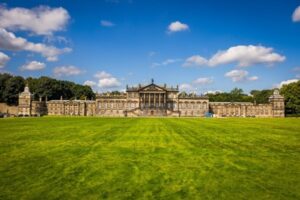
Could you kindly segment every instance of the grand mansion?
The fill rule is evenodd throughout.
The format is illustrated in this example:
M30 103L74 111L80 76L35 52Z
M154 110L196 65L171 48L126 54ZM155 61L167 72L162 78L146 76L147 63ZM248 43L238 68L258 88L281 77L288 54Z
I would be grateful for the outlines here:
M124 117L155 116L186 117L202 117L206 116L221 117L284 117L284 98L280 95L278 90L275 90L273 95L269 97L269 104L257 104L250 102L209 102L208 96L201 96L197 95L191 96L180 96L178 87L168 87L166 84L162 85L157 85L153 81L149 84L145 85L140 84L135 87L126 87L126 92L117 94L111 93L96 94L96 100L64 100L62 96L59 100L41 101L34 101L28 87L19 95L18 115L21 116L59 115L82 116Z

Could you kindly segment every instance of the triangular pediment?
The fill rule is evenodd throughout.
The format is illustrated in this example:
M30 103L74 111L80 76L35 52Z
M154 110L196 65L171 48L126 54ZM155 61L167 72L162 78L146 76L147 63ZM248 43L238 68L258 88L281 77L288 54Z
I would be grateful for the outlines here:
M151 84L143 87L138 91L165 91L165 89L155 84Z

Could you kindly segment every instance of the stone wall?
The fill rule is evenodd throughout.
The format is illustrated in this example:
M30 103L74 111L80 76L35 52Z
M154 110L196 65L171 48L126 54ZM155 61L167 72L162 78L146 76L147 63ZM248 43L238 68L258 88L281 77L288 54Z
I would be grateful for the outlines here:
M18 115L18 106L10 106L5 103L0 103L0 113L5 113L16 116Z
M272 108L272 104L254 104L250 102L210 102L209 108L214 117L272 117L273 115Z
M205 113L207 113L209 109L209 103L208 99L202 98L180 98L178 107L179 111L181 117L195 117L193 116L200 117L204 117L205 115Z

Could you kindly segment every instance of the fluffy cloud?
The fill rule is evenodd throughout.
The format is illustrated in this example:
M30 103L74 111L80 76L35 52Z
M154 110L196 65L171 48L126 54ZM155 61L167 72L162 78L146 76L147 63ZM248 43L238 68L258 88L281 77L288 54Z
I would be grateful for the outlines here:
M119 87L121 84L117 78L108 73L104 71L102 71L97 73L96 72L95 77L99 79L98 82L98 87L102 89L106 89Z
M116 25L110 21L106 20L101 20L100 22L101 26L108 27L112 27Z
M200 77L198 78L191 83L184 83L180 85L179 84L179 88L181 91L194 92L198 90L197 86L198 87L199 87L213 83L213 77Z
M253 81L258 80L258 76L250 76L252 77L248 77L249 82L250 81Z
M0 69L3 68L10 59L10 57L5 54L1 52L0 53Z
M189 26L186 24L182 23L179 21L174 21L176 22L172 22L168 27L168 32L172 33L173 32L185 31L189 29Z
M5 7L0 7L0 27L5 28L11 30L16 30L29 31L35 34L40 35L50 35L54 32L63 30L68 22L70 18L68 11L61 7L57 8L51 8L47 6L41 6L34 9L20 8L20 7L9 9Z
M43 56L47 58L48 61L55 61L58 59L58 55L65 53L72 51L70 50L72 49L68 48L59 49L53 46L48 46L44 44L40 43L33 43L28 41L24 38L20 37L16 37L13 32L9 32L2 28L0 28L0 49L10 50L15 51L19 51L24 50L39 53Z
M275 85L275 87L280 88L284 85L289 85L287 84L293 83L299 81L299 79L292 79L284 81L283 81L278 84Z
M86 81L85 81L83 85L88 85L86 86L94 87L97 83L93 81L88 80Z
M100 71L102 72L97 72L94 76L94 77L99 79L110 78L112 75L104 71Z
M181 61L181 59L168 59L160 63L152 63L151 67L166 66L170 64L175 63Z
M183 65L184 67L195 66L202 66L207 64L208 63L207 59L204 58L198 55L193 55L195 56L192 56L186 59L185 63Z
M55 76L70 76L79 75L85 72L83 71L77 67L71 65L69 66L65 66L55 67L53 71Z
M46 65L43 63L36 61L32 61L28 63L20 67L22 68L19 68L23 71L26 70L33 71L40 70L44 69Z
M300 6L298 6L295 10L292 16L292 20L295 22L299 22L300 20Z
M253 76L249 77L248 74L249 74L248 71L242 70L234 70L227 72L225 75L225 77L231 78L233 82L239 82L248 80L249 81L253 81L258 80L258 77L257 76Z
M184 91L190 91L194 90L194 88L191 84L185 83L179 85L179 90Z
M285 56L273 52L273 48L261 46L247 45L249 46L242 45L234 46L229 48L225 50L220 51L213 55L210 59L206 59L198 55L187 58L183 66L193 66L191 65L200 66L207 65L213 67L219 65L232 63L236 63L240 67L245 67L256 64L272 64L277 62L281 62L285 60Z
M193 81L195 82L192 83L199 85L205 85L213 83L213 78L209 77L203 77L199 78Z
M281 62L285 60L285 57L273 52L273 49L262 46L257 46L251 45L245 46L241 45L239 46L231 47L225 51L221 51L217 53L209 60L209 64L212 66L216 66L217 65L230 63L237 62L239 67L243 67L250 66L250 65L263 63L270 64L277 62Z

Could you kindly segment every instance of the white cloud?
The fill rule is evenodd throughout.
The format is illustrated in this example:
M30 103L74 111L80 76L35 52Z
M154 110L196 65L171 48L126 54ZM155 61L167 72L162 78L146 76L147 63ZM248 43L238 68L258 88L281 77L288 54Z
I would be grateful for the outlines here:
M117 78L113 77L108 78L100 79L98 82L98 86L101 88L110 88L119 87L120 85L120 83Z
M295 22L299 22L300 20L300 6L298 6L293 13L292 18L293 21Z
M252 77L248 77L249 82L250 81L253 81L258 80L258 76L250 76Z
M85 72L83 71L77 67L71 65L69 66L65 66L55 67L53 71L55 76L70 76L79 75Z
M267 64L271 65L277 62L282 62L286 59L285 56L273 52L273 48L266 47L258 45L259 46L249 45L240 45L231 47L226 50L219 51L215 54L208 60L198 55L187 58L183 66L189 66L193 65L200 66L207 65L213 67L219 65L232 63L236 63L240 67L246 67L251 65L260 64Z
M287 84L293 83L299 81L299 79L289 79L291 80L287 80L280 82L280 83L275 85L275 87L280 88L284 85L289 85Z
M168 59L160 63L152 63L151 67L166 66L170 64L171 64L181 61L181 59Z
M213 78L211 77L201 77L195 80L194 81L193 83L199 85L205 85L213 83Z
M50 35L54 33L52 32L59 31L64 30L64 29L70 18L68 11L61 7L57 8L51 8L47 6L41 6L32 9L22 8L18 7L10 9L4 7L0 7L0 27L5 28L11 30L16 30L29 31L35 34L40 35Z
M52 43L65 44L69 44L72 42L66 38L62 36L48 35L43 37L43 42L48 43Z
M41 70L45 68L46 67L45 63L40 62L36 61L32 61L28 63L20 67L22 68L20 68L22 71L27 70L32 71Z
M97 83L93 81L88 80L84 82L83 85L86 85L92 87L96 85Z
M207 64L208 63L207 59L204 58L198 55L193 55L195 56L192 56L186 59L184 64L182 65L186 67L193 66L202 66Z
M209 85L209 84L213 83L213 77L202 77L198 78L191 83L184 83L179 85L179 90L181 91L192 92L197 93L198 88L196 88L201 86L201 87L205 85Z
M172 22L168 27L168 32L172 33L173 32L185 31L189 29L189 26L186 24L182 23L179 21L174 21L176 22Z
M121 84L117 78L108 73L104 71L102 71L97 73L93 76L99 79L98 82L98 87L102 89L106 89L119 87Z
M100 71L102 72L97 72L94 76L94 77L99 79L110 78L112 75L104 71Z
M110 21L106 20L101 20L100 22L101 26L108 27L112 27L116 25Z
M0 53L0 69L3 68L10 59L10 57L5 54L1 52Z
M285 57L273 52L273 48L269 48L262 46L257 46L251 45L245 46L241 45L239 46L235 46L228 49L224 51L220 51L213 56L209 61L210 66L215 66L217 65L230 63L237 62L239 67L246 67L254 64L258 64L262 63L271 64L277 62L281 62L285 60Z
M242 70L234 70L227 72L225 75L225 77L231 78L232 81L235 82L248 81L246 80L250 81L254 81L259 79L258 78L257 76L248 77L248 71Z
M28 41L24 38L20 37L16 37L13 32L9 32L2 28L0 28L0 49L10 50L15 51L19 51L24 50L39 53L44 57L46 57L48 61L55 61L58 59L58 55L65 53L72 51L70 50L72 49L68 48L59 49L53 46L48 46L44 44L40 43L33 43Z
M179 85L179 90L182 91L190 91L194 90L194 88L191 84L185 83Z

